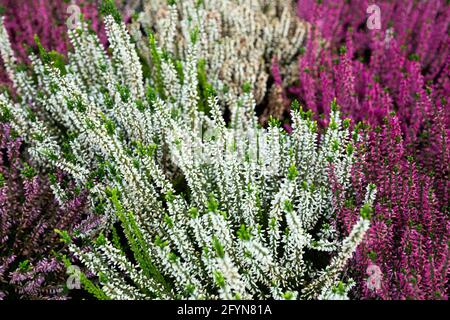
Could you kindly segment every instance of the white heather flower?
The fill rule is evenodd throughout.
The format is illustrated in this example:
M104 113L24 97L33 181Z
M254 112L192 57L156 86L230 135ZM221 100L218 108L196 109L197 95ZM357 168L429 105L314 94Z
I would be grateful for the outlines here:
M195 0L184 0L168 5L166 0L156 0L143 2L144 12L139 12L138 19L131 24L131 32L140 51L148 54L147 34L142 34L141 30L156 30L156 35L161 47L167 51L182 59L188 57L189 45L189 37L191 30L198 29L199 37L199 57L207 62L206 66L208 79L221 94L226 89L234 95L243 93L242 87L245 83L249 83L253 91L257 104L262 101L266 93L267 81L270 75L271 60L275 57L280 64L285 81L291 82L296 78L297 62L295 58L304 42L307 26L293 14L295 10L292 1L270 0L258 0L254 1L244 0L204 0L200 3ZM176 28L182 30L177 35Z

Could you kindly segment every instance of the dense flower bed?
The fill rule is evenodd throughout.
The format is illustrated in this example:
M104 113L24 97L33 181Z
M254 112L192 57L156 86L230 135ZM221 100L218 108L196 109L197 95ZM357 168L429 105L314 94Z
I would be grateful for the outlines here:
M73 282L81 284L83 297L112 299L447 299L449 264L449 133L449 10L447 1L282 1L257 0L115 1L17 1L1 0L0 52L2 56L0 113L0 299L75 299Z

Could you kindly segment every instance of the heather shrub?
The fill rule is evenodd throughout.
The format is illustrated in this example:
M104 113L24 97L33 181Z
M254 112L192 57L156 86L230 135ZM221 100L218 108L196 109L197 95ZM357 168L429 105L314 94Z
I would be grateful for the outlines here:
M89 226L87 210L87 194L78 190L61 174L48 176L40 174L29 162L24 160L23 143L21 139L14 136L10 127L6 125L0 124L0 264L0 299L63 299L67 297L65 282L67 278L65 265L57 257L62 254L68 254L67 248L61 243L59 236L53 229L63 229L71 233L82 232L86 231ZM61 189L60 185L65 185L65 192L57 192L60 197L55 197L53 191Z
M327 126L330 101L337 100L343 114L351 118L355 124L361 121L369 125L364 138L363 149L353 171L353 186L375 183L379 192L375 201L372 226L352 261L350 272L357 282L352 293L355 298L406 299L437 299L446 298L448 259L449 161L448 139L449 135L448 78L445 71L448 67L448 17L446 4L442 1L414 2L380 2L382 22L382 30L370 30L366 27L368 2L303 1L298 3L298 15L316 27L308 34L306 48L299 58L299 81L295 86L288 88L285 97L299 99L302 105L314 112L316 118L322 126ZM355 205L360 204L365 195L360 187L350 199L340 199L349 206L337 218L337 225L351 225ZM381 288L375 291L368 282L375 269L382 278ZM273 74L279 77L278 66L274 63ZM344 227L339 231L346 235L349 231ZM394 111L397 117L389 116Z
M0 0L1 13L5 18L4 22L7 29L10 34L12 46L20 62L28 62L28 55L31 50L36 52L37 48L35 41L35 35L38 36L43 46L49 50L54 50L62 54L66 54L69 42L67 36L67 22L71 14L66 12L68 7L72 2L65 0L52 1L46 0ZM98 33L103 44L106 39L100 22L98 19L97 8L98 0L78 0L73 3L79 6L85 19L91 21L91 28ZM2 66L0 69L0 81L4 84L8 84L8 77Z
M430 178L419 171L412 157L408 156L403 144L401 131L397 116L387 116L382 125L373 129L363 128L365 138L359 146L364 157L358 158L353 168L352 177L353 194L349 197L339 197L344 206L336 217L337 230L347 235L352 225L358 218L358 205L364 201L364 186L371 182L377 185L377 198L374 204L371 221L371 226L364 240L358 248L350 264L348 272L357 282L353 292L354 297L360 299L376 298L381 299L447 299L447 293L449 265L449 256L448 237L450 225L448 211L441 211ZM377 286L368 284L370 280L379 281ZM336 191L340 194L340 184L335 183Z
M365 26L367 1L357 1L351 4L326 1L320 4L305 1L298 5L300 16L310 22L314 22L317 29L308 34L305 52L299 58L299 80L296 85L288 88L286 96L297 98L305 108L312 110L321 124L326 125L328 121L323 115L328 114L330 102L336 98L343 114L351 118L356 123L361 120L375 127L382 124L384 119L392 111L396 112L402 132L402 141L408 155L413 155L419 172L431 177L432 185L439 202L441 210L448 210L449 178L449 151L448 147L450 115L447 105L449 96L448 79L446 75L448 50L448 37L447 32L448 17L444 1L415 2L408 5L397 2L380 2L383 25L382 30L370 30ZM279 75L276 64L273 69L275 75ZM422 10L424 14L417 14Z
M225 93L234 95L243 93L242 87L246 83L251 86L257 104L265 104L268 95L274 95L270 75L270 68L273 58L279 63L285 85L292 82L297 77L296 68L296 57L303 43L307 30L307 25L295 17L295 1L239 0L173 1L157 0L142 3L143 10L136 13L134 21L130 24L131 34L137 42L138 49L150 65L149 57L152 49L148 39L149 34L155 38L163 49L180 59L185 59L187 55L189 30L197 28L200 36L199 55L202 60L198 67L205 70L207 78L201 81L209 81L219 94Z
M104 1L102 5L105 37L95 17L92 27L83 18L74 30L63 31L65 5L61 3L32 2L44 14L28 23L43 27L41 39L26 54L14 45L23 35L18 29L32 27L19 23L10 27L8 17L1 19L0 54L15 89L0 93L1 142L0 183L0 298L66 299L65 271L72 263L85 266L80 279L86 291L100 299L447 299L449 212L448 90L448 18L443 1L396 3L381 0L382 30L369 30L365 27L367 2L298 1L298 15L311 24L294 19L292 2L256 0L190 1ZM7 11L19 10L22 17L31 8L20 2L8 4ZM60 32L51 33L49 27L55 21ZM113 5L120 2L122 14Z
M448 2L444 0L418 1L410 1L406 0L394 1L381 0L376 2L364 0L343 1L339 2L328 0L320 1L306 0L297 2L297 12L300 17L313 24L319 29L322 36L330 42L331 47L339 47L345 43L345 39L350 36L355 44L355 51L369 60L375 60L379 63L386 62L383 76L390 78L389 66L396 66L397 61L391 59L391 64L389 64L389 52L383 52L382 47L389 46L390 39L395 39L399 49L404 57L410 57L420 63L422 73L426 80L446 88L448 94L449 82L445 71L448 67L449 40L448 35L448 27L450 20L448 12ZM380 8L380 29L370 29L366 26L369 16L375 11L367 12L369 6L375 4Z
M374 126L381 124L384 117L394 110L397 115L409 153L422 155L417 160L425 173L440 175L440 184L444 184L444 176L440 172L445 161L440 163L441 168L430 166L431 161L421 161L431 152L434 158L443 159L448 156L448 138L450 119L448 104L450 88L447 74L448 64L449 37L447 32L449 23L448 6L445 1L436 0L421 2L399 1L379 1L382 21L380 30L369 30L366 25L368 1L357 1L336 3L332 1L303 1L297 5L299 16L316 25L316 31L308 34L306 51L299 59L299 69L300 75L298 85L287 90L301 101L305 106L318 114L327 113L330 101L336 97L343 113L356 121L363 120Z

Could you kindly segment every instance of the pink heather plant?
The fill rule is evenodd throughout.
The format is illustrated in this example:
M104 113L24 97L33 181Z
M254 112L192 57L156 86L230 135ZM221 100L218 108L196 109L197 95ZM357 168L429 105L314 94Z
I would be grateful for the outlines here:
M69 5L74 4L79 6L85 19L91 21L91 27L100 37L102 43L106 43L106 37L104 31L99 22L97 10L98 0L76 0L72 1L66 0L0 0L0 8L5 19L5 25L8 30L13 48L17 55L20 61L27 62L28 51L31 47L35 51L36 47L34 36L38 36L44 48L66 54L68 48L67 27L66 23L71 14L66 12ZM7 82L7 76L2 66L0 72L0 81L3 83Z
M448 6L444 1L434 1L416 2L398 1L394 2L382 1L377 2L381 8L382 30L369 30L366 25L368 15L365 10L373 2L363 1L348 1L344 2L328 1L306 1L298 2L298 14L315 26L309 34L305 50L299 59L299 80L297 85L287 89L287 95L298 99L304 106L319 115L328 114L331 102L335 97L343 113L356 122L362 120L373 126L381 125L383 119L392 111L396 111L403 136L404 146L409 154L414 156L419 171L432 177L432 184L441 207L448 210L449 204L449 139L450 109L447 105L450 91L448 72L449 65L448 50L449 38L447 33L449 21ZM275 82L280 81L275 64L273 71ZM387 39L387 27L394 31L392 38ZM321 118L320 122L326 125L327 119Z
M348 116L356 122L362 120L373 126L381 124L383 119L392 111L396 111L398 116L404 139L405 146L410 154L414 155L421 171L433 176L433 184L442 207L448 206L449 182L448 178L449 170L449 135L450 111L447 105L447 98L439 94L439 90L434 91L435 85L427 86L420 71L419 62L407 59L402 56L393 39L389 48L385 49L387 66L380 64L378 68L353 59L354 51L351 38L347 37L347 45L341 48L339 53L333 53L328 49L319 49L317 38L310 37L305 53L299 58L300 74L299 85L288 89L288 93L297 97L304 106L318 114L328 114L331 102L335 97L344 115ZM319 119L322 124L326 124L327 119ZM319 52L319 57L314 56Z
M299 83L287 90L287 94L298 99L305 107L314 111L323 125L329 120L318 116L329 112L330 103L335 97L343 113L356 122L362 120L372 128L367 130L367 139L361 146L363 156L354 172L355 193L353 199L345 199L348 208L338 215L337 224L346 236L348 226L360 214L352 208L364 200L362 186L372 182L378 189L371 229L364 243L358 250L352 265L352 276L359 281L354 293L356 298L405 299L426 299L447 298L446 286L448 281L449 187L449 138L450 111L447 104L450 90L448 74L448 26L449 22L448 7L444 1L395 1L376 1L381 8L382 30L369 30L366 26L368 1L299 1L299 16L316 26L309 35L305 52L299 58ZM378 268L381 272L380 290L372 290L367 286L368 272ZM386 39L388 26L393 32L393 38Z
M444 0L413 1L407 0L392 1L388 0L357 0L345 1L323 0L303 0L298 2L297 10L299 16L318 27L323 37L330 42L333 47L338 47L345 42L348 32L351 32L356 51L362 55L371 52L372 57L378 59L380 41L385 42L386 37L391 31L404 56L412 56L420 62L426 81L438 82L442 80L449 90L449 83L447 75L449 64L449 43L448 28L450 20L448 1ZM367 26L367 20L370 14L366 12L367 8L375 3L380 9L381 30L369 30Z
M448 136L450 117L450 110L447 106L450 92L450 80L448 73L450 60L449 50L450 38L448 34L450 19L448 4L446 0L416 1L369 1L361 0L340 2L327 0L321 1L306 0L298 2L298 15L312 23L318 28L310 34L306 52L299 60L299 68L300 74L299 85L289 90L291 94L297 95L308 108L319 113L326 112L331 100L336 97L343 110L355 120L365 120L372 124L379 124L381 119L391 111L396 111L399 118L406 143L414 143L421 134L427 123L435 121L431 118L439 112ZM375 3L380 7L381 30L369 30L366 24L369 14L365 12L369 5ZM325 49L319 46L319 37L325 39Z
M299 69L300 77L298 85L288 89L289 93L295 95L307 107L318 114L327 113L330 104L335 96L343 112L355 120L365 120L372 124L379 124L383 118L391 111L397 110L400 119L403 131L406 135L408 143L416 138L424 124L425 116L433 112L436 104L442 104L441 98L445 98L438 86L431 84L427 86L421 71L420 63L404 56L395 39L390 42L389 47L384 47L383 43L379 43L383 55L367 63L358 59L353 46L353 41L350 35L346 39L346 45L339 48L339 53L334 50L320 47L317 33L309 36L308 43L304 54L299 57ZM446 113L443 117L449 119L449 111L444 109Z
M449 267L449 241L450 223L448 212L440 211L434 192L431 179L418 171L411 157L407 157L402 142L402 135L397 116L388 116L383 125L373 130L366 130L366 140L359 146L366 156L359 159L353 173L354 194L346 199L341 199L345 204L345 209L340 211L336 218L337 227L345 236L350 230L350 226L360 216L355 208L364 201L365 184L372 183L377 185L377 200L372 214L371 227L364 241L358 248L350 267L350 274L358 282L354 292L355 298L402 299L448 299L447 287ZM378 275L380 287L371 289L367 283L370 271L377 268L382 272ZM340 189L336 183L336 191Z
M53 195L49 179L44 176L37 175L35 170L24 159L21 151L22 145L20 138L13 138L9 126L0 123L0 299L65 299L67 292L63 291L65 282L68 276L63 263L57 259L57 255L66 253L58 235L53 229L66 230L70 232L80 231L85 232L96 219L87 215L87 193L78 191L59 174L52 178L63 184L67 183L67 190L73 190L60 205Z

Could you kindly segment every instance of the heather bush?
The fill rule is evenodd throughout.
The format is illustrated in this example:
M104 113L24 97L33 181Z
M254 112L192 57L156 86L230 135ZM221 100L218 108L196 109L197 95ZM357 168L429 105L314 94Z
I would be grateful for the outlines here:
M353 223L358 217L357 206L364 201L364 186L370 183L376 183L378 191L371 220L371 226L364 241L358 248L349 268L349 274L358 282L353 291L354 298L403 299L447 299L448 295L449 250L448 239L450 224L448 211L440 211L430 177L420 173L412 157L408 156L402 142L402 134L397 117L389 115L384 120L382 125L373 129L363 128L365 138L358 147L365 156L358 159L353 167L352 180L354 191L350 197L339 197L345 208L336 215L337 230L347 235ZM378 277L380 282L377 287L368 286L368 280ZM335 191L340 195L340 185L336 182ZM375 276L371 273L375 270L379 270Z
M87 209L87 195L85 191L79 191L60 173L49 177L38 174L36 169L27 161L23 159L24 155L22 150L23 142L13 134L11 128L7 125L0 124L0 267L0 299L63 299L67 297L65 282L67 278L65 265L58 259L59 255L68 253L54 229L62 229L71 232L85 232L94 221L83 220L88 217ZM64 184L66 192L60 190ZM54 196L54 191L60 196Z
M336 2L332 0L317 1L313 0L306 0L297 2L297 12L300 17L313 24L320 30L322 36L330 42L331 47L339 47L345 43L345 39L350 35L355 43L355 51L369 60L376 60L378 64L384 62L384 72L381 76L391 78L389 66L396 66L397 61L390 59L389 52L385 53L380 47L389 46L390 38L395 40L404 57L410 57L420 63L422 73L427 81L445 87L448 93L450 83L447 75L449 46L448 28L450 21L448 2L444 0L416 1L401 0L397 1L382 0L378 1L358 0ZM367 11L368 7L374 4L380 8L380 29L370 29L366 26L369 15Z
M270 68L273 58L278 62L286 85L296 79L296 57L303 43L307 30L307 25L295 17L295 1L239 0L227 0L217 1L213 0L197 1L192 0L168 2L165 0L143 2L143 11L138 13L130 26L131 33L144 57L150 57L150 47L148 39L150 33L160 44L161 48L180 59L186 58L188 46L187 37L190 31L197 27L200 38L199 55L202 60L198 67L206 71L207 79L215 88L218 93L241 94L243 85L247 83L251 86L257 104L262 104L267 94L276 89L271 87Z
M449 131L450 116L447 104L449 91L448 80L448 8L444 1L412 2L380 2L383 30L370 30L366 27L368 2L301 1L298 5L299 15L317 28L309 33L305 50L299 58L299 81L295 86L288 88L285 96L298 98L305 107L313 111L321 125L326 126L330 103L335 97L344 115L352 119L354 124L361 120L368 125L364 150L354 173L354 186L360 178L363 184L374 183L379 190L375 205L374 221L367 238L357 251L352 267L352 274L359 282L352 293L358 298L403 299L407 298L422 299L446 298L448 247L447 243L449 202ZM384 279L380 290L371 290L367 284L368 272L374 266L378 267ZM354 203L364 198L360 190L353 198L348 199L351 213ZM351 222L351 214L346 213L339 218ZM273 74L279 77L278 66L274 63ZM390 116L391 112L396 112L396 119Z
M45 0L0 0L0 7L1 13L5 18L5 25L8 31L11 35L11 42L18 59L21 62L28 62L28 55L31 50L36 52L35 34L39 37L43 47L49 50L54 50L62 54L66 54L69 42L67 36L67 22L70 15L67 11L68 5L75 4L79 6L85 19L91 21L91 28L98 33L103 44L106 39L97 14L97 0L78 0L74 1L64 0L53 1ZM2 66L0 69L0 81L4 84L8 83L8 77Z
M317 31L309 33L305 53L299 57L299 68L300 76L298 85L288 89L289 93L295 95L305 106L318 114L327 113L330 101L336 97L343 113L356 121L363 120L374 126L381 124L384 117L392 111L397 113L405 142L409 147L409 153L422 155L417 160L427 174L439 174L445 161L439 163L440 168L429 166L431 161L421 161L431 152L434 158L445 160L448 155L448 139L450 119L448 104L450 90L448 72L448 27L449 23L448 6L445 1L436 0L423 2L397 1L379 1L382 22L380 30L369 30L366 26L368 1L356 1L335 3L334 1L302 1L297 8L300 17L314 23ZM440 175L440 184L444 184L445 175Z
M86 292L100 299L448 299L449 170L448 47L448 18L446 1L380 1L382 30L369 30L366 26L368 1L298 1L299 21L293 16L294 2L256 0L188 1L102 1L104 32L96 18L95 2L84 1L86 17L66 33L67 3L44 1L2 1L7 4L0 32L0 51L5 69L15 88L0 93L0 148L0 298L67 299L66 270L72 264L85 266L80 279ZM32 39L30 32L36 30L39 37ZM31 10L43 14L30 18Z
M442 94L434 84L427 84L421 72L421 66L419 62L408 58L403 55L395 39L391 40L389 47L385 47L384 42L380 42L383 60L372 60L369 64L358 59L355 52L353 39L349 36L344 45L335 49L324 47L320 37L316 34L308 37L306 52L299 57L299 69L300 75L298 85L288 88L288 92L296 97L309 108L318 114L326 113L330 102L335 96L342 107L342 112L357 121L364 120L371 124L380 124L383 118L391 111L397 111L402 128L408 143L417 139L429 117L439 105L445 106L449 93ZM446 107L443 115L448 123L449 115Z
M446 32L449 18L444 1L415 2L407 5L401 2L380 2L383 25L382 30L370 30L365 26L367 1L357 1L351 4L326 1L320 4L305 1L297 6L300 16L316 24L317 29L308 34L306 49L299 59L299 80L297 85L287 89L288 95L296 97L307 108L315 112L318 117L329 112L330 101L336 98L344 115L353 119L355 123L362 120L375 127L382 124L383 120L391 111L395 111L399 119L405 147L409 155L413 155L419 170L423 173L432 177L432 183L442 209L448 209L449 179L448 152L450 115L448 106L449 90L447 73L448 65L448 36ZM328 119L322 118L319 123L326 124ZM278 75L276 64L274 74ZM417 14L422 10L424 14Z

